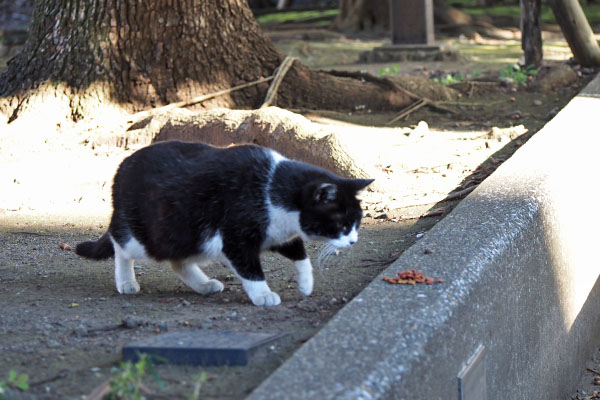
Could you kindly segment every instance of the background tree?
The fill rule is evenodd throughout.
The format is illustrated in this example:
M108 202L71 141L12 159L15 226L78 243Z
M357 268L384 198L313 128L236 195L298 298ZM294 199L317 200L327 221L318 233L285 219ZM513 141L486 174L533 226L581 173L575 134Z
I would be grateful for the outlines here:
M530 66L539 67L541 64L543 55L542 48L541 15L541 0L520 0L521 17L520 24L522 39L522 48L524 52L525 60L525 65Z
M158 0L147 2L132 0L91 1L82 0L46 0L37 1L27 41L21 53L11 61L0 79L0 111L12 121L38 100L58 99L65 104L67 116L76 120L113 106L135 111L183 100L272 75L284 57L263 33L253 17L246 0ZM277 105L288 108L352 109L360 105L373 109L395 109L407 105L411 99L388 80L370 79L359 74L332 74L310 70L296 61L279 87ZM205 104L241 108L256 107L261 104L268 87L266 83L211 100Z
M349 32L372 31L379 32L388 30L390 21L389 0L339 0L339 13L334 23L334 27L345 32ZM454 30L474 24L479 25L473 29L486 36L487 23L483 22L456 8L451 6L444 0L434 0L434 21L436 26L449 27ZM457 33L464 33L460 31Z
M577 61L584 66L600 66L600 48L581 6L577 0L552 0L550 3L555 17Z

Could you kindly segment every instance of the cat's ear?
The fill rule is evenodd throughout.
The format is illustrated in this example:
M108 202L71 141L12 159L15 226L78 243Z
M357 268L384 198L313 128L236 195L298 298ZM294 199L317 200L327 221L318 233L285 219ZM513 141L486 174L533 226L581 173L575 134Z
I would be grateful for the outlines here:
M365 188L375 180L373 179L349 179L350 184L353 189L357 192L364 189Z
M336 199L338 188L336 184L330 183L321 183L316 185L313 192L312 198L316 203L321 204L325 204L333 201Z

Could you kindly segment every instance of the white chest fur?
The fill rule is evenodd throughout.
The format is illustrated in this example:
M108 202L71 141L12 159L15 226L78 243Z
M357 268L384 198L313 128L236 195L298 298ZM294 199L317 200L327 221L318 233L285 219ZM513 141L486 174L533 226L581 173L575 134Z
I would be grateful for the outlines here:
M303 233L300 226L300 213L297 211L288 211L281 207L269 204L268 208L269 220L269 224L267 228L267 237L263 247L265 249L288 241L294 237L299 236L304 239L307 239Z

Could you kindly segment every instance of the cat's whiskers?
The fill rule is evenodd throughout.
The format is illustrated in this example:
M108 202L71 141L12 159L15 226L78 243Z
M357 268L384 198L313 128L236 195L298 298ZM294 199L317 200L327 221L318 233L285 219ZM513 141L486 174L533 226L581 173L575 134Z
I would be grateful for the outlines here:
M317 258L316 266L320 269L328 263L334 255L337 255L339 250L336 246L330 243L326 243L321 250Z

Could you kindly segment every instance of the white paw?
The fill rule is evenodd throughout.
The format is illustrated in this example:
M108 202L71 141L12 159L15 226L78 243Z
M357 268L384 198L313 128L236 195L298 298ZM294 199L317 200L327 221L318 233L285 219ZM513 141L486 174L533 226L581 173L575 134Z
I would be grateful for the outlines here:
M117 284L117 289L120 294L134 294L139 292L140 288L139 284L135 281L128 280L130 281L125 281Z
M278 294L274 292L265 293L251 297L253 304L257 306L278 306L281 302L280 298Z
M304 275L300 277L299 276L298 287L299 291L305 296L309 296L312 293L314 284L313 277L312 275Z
M295 262L295 266L297 273L298 288L301 293L306 296L310 295L312 293L314 281L313 280L312 266L310 261L307 257L306 259L297 261Z
M196 286L192 288L198 293L203 294L205 295L214 293L221 292L224 290L224 284L219 281L215 279L210 279L210 280L204 283L196 285Z
M256 281L248 280L241 278L240 279L246 292L254 305L259 306L278 306L281 302L279 295L276 293L271 291L267 284L264 280L260 281Z

